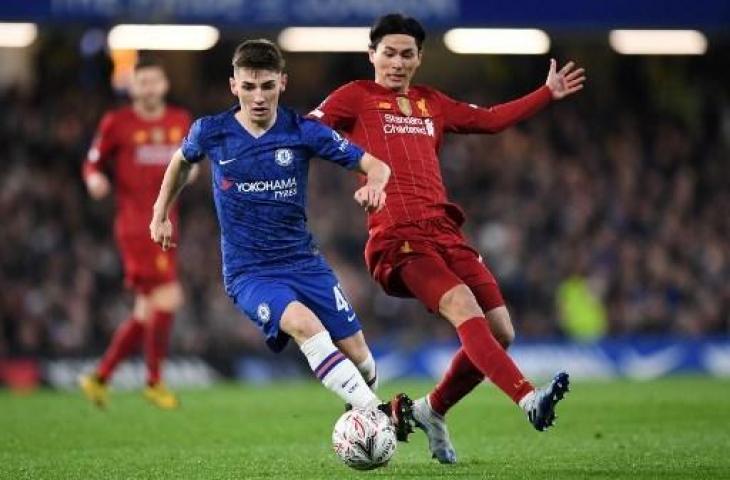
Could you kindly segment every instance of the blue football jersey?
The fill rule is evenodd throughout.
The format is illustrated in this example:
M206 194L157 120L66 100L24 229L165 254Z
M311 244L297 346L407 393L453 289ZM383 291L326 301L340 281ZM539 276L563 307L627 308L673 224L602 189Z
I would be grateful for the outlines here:
M237 106L220 114L201 118L195 121L182 145L182 153L186 160L193 163L207 157L211 162L213 194L221 231L221 243L224 282L228 295L235 295L236 280L246 274L316 267L328 268L321 258L311 235L307 228L306 205L309 162L311 158L317 156L351 169L358 167L364 151L326 126L314 120L301 117L290 109L278 107L276 120L272 127L259 137L252 136L234 116L239 109Z

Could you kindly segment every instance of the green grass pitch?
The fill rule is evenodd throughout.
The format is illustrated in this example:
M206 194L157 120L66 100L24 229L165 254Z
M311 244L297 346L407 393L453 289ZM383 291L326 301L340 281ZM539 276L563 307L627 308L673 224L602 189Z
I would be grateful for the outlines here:
M330 449L331 430L343 407L336 397L314 382L280 384L262 387L229 385L181 392L183 407L175 412L160 411L146 404L138 392L115 393L108 411L97 411L76 393L38 392L25 397L0 390L0 478L127 479L238 479L269 478L316 479L366 478L471 478L628 479L681 479L730 478L730 382L692 376L651 382L576 382L566 400L559 406L557 426L544 434L534 431L519 410L492 386L482 386L450 413L450 427L459 457L458 465L442 466L429 458L425 437L418 431L409 444L401 444L389 466L370 472L356 472L342 465ZM385 385L382 397L403 389L415 398L428 390L430 384L409 382Z

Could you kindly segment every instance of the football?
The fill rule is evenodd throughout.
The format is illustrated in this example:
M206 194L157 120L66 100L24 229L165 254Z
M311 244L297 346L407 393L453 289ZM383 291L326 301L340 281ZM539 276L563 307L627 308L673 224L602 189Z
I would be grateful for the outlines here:
M382 412L376 409L353 409L344 413L336 422L332 436L333 449L342 461L349 467L360 470L370 470L386 465L395 452L397 445L395 430L387 416Z

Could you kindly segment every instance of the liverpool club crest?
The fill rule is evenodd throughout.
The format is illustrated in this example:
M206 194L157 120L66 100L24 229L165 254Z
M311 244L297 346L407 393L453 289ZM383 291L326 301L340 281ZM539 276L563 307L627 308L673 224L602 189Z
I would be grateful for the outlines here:
M410 100L406 97L402 97L400 96L398 97L397 98L397 103L400 110L405 116L411 116L412 112L412 108Z

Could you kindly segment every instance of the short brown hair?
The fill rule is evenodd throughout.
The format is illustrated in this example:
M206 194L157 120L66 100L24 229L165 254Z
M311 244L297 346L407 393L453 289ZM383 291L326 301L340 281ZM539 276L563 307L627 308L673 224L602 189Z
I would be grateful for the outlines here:
M161 69L164 71L164 66L160 58L153 53L146 51L139 51L137 57L134 67L134 73L142 69L150 67L156 67Z
M254 70L267 70L279 73L284 70L285 64L282 52L276 44L266 39L255 39L253 40L246 40L237 46L233 55L232 64L234 68L246 68Z

